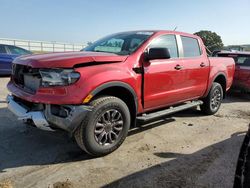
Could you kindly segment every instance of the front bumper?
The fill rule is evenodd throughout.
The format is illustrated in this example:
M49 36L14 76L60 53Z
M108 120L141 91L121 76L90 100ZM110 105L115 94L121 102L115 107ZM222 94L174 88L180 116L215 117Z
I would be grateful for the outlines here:
M8 109L12 112L17 116L19 120L23 120L27 122L31 120L37 128L44 129L42 130L52 131L56 128L62 129L67 131L71 133L73 133L83 120L86 117L87 113L91 111L93 109L89 106L85 105L64 105L66 106L61 105L60 108L64 109L65 108L66 115L60 116L62 115L54 114L52 111L52 105L48 104L43 104L44 108L39 110L33 110L29 108L19 101L16 101L14 97L10 95L7 96Z

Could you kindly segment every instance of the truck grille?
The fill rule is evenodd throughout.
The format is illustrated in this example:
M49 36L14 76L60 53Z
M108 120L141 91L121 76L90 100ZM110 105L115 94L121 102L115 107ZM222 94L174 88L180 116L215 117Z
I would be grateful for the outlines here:
M21 87L26 91L31 93L35 93L40 86L41 84L41 77L39 71L39 69L35 69L28 66L16 64L13 64L12 71L12 78L15 84Z

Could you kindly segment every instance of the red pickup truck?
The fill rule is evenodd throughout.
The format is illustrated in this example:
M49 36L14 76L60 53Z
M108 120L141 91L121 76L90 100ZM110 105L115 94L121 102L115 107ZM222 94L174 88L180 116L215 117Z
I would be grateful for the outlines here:
M25 56L18 58L14 61L11 79L7 86L12 95L7 96L8 108L22 120L39 128L47 130L62 129L75 136L78 145L89 154L96 156L100 156L110 153L119 147L126 138L130 126L135 126L137 122L148 122L175 112L199 106L203 112L210 115L216 113L226 92L232 84L235 67L234 59L230 58L208 58L205 47L198 36L180 32L170 31L133 31L114 34L101 39L79 52L55 53Z

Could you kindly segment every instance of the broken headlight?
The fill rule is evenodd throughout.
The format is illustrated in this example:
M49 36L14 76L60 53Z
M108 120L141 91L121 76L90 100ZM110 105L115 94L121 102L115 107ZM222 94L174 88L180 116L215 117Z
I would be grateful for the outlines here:
M80 74L72 69L41 69L39 70L42 80L42 86L46 87L53 86L62 86L69 85L74 83L80 78Z

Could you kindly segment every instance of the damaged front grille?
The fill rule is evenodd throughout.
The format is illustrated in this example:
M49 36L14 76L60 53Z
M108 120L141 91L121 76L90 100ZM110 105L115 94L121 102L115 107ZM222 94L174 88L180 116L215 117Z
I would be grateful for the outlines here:
M14 101L20 105L21 106L27 109L29 110L27 111L42 111L46 108L44 108L44 104L31 102L28 101L15 96L13 96Z
M41 77L39 71L39 69L36 69L28 66L16 64L13 64L12 71L12 78L15 84L22 88L26 91L30 93L35 93L40 86L41 84Z

